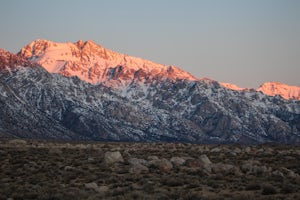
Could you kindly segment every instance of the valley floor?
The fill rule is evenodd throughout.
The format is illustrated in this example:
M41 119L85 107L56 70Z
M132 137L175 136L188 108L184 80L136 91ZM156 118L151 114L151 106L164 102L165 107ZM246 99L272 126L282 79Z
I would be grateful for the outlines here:
M300 146L263 145L252 146L234 145L206 145L163 143L73 143L17 140L0 140L0 199L132 199L262 199L300 199Z

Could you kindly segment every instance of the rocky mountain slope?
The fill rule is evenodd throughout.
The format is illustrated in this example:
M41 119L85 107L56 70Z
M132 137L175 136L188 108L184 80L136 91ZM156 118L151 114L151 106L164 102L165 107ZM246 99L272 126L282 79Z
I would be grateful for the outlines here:
M74 134L54 120L49 116L45 115L44 111L37 108L29 103L23 98L20 96L19 91L16 91L9 82L10 77L13 77L17 71L23 72L32 71L41 72L45 71L39 66L31 63L19 57L0 49L0 114L1 118L0 123L0 132L1 137L16 137L42 138L47 139L51 138L74 139L76 138ZM17 82L19 81L25 83L26 79L13 80Z
M7 117L2 117L0 121L1 132L10 134L19 137L37 137L29 132L32 128L41 134L45 134L45 138L62 139L136 141L180 141L201 143L206 142L224 143L231 142L253 143L264 142L296 143L300 142L300 101L286 100L278 96L270 97L254 90L245 90L237 91L227 88L212 80L206 79L197 79L191 75L175 67L161 65L140 59L113 52L91 42L82 42L61 44L48 41L37 40L23 48L17 56L11 54L2 50L0 56L0 71L2 107L6 107L11 102L22 101L32 113L37 112L50 121L37 118L37 122L46 123L39 125L50 131L44 133L41 128L22 123L27 116L11 115L10 126L4 123ZM12 96L6 97L4 88L8 88L14 92ZM10 105L11 113L22 113L22 110L14 110L15 104Z
M66 133L70 132L76 135L76 139L100 140L145 141L155 141L171 139L172 140L180 140L186 137L184 133L189 132L201 138L201 130L190 130L187 120L182 120L177 123L183 132L176 135L172 135L172 125L167 122L177 117L169 114L165 111L137 104L115 93L109 88L99 85L92 85L81 80L76 77L68 78L55 74L50 74L40 66L24 60L5 51L1 51L0 58L2 65L0 74L1 84L3 84L1 95L4 99L2 108L6 108L6 104L19 100L31 108L32 117L36 117L35 112L41 112L43 116L52 120L58 125L67 129ZM21 137L37 138L29 132L34 129L45 135L45 138L60 139L67 139L63 133L52 129L53 124L45 120L37 118L37 122L46 123L45 128L49 128L49 131L45 133L33 123L23 125L24 121L28 121L26 116L11 115L11 123L2 125L2 132ZM13 113L22 113L23 106L15 110L15 104L9 106ZM7 96L4 88L8 88L14 91L14 95ZM5 121L7 116L3 112L1 121Z

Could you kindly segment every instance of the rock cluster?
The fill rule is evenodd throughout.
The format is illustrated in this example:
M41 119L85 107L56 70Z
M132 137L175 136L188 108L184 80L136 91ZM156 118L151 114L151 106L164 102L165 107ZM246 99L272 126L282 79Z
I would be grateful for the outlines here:
M188 157L171 157L170 159L164 158L160 158L156 156L148 156L148 159L145 159L133 157L128 158L127 162L130 166L129 173L134 174L151 173L151 170L155 172L157 170L162 173L170 173L171 170L196 169L208 176L214 175L235 175L235 176L252 175L257 176L264 175L297 178L300 177L298 174L291 170L283 167L282 168L273 170L272 168L262 164L260 161L252 159L243 161L240 165L235 165L221 162L213 163L206 154L201 154L198 158ZM104 162L108 164L113 164L119 162L124 162L123 157L119 151L114 152L105 152ZM219 153L225 149L219 148L216 152L216 147L209 152ZM238 153L236 152L243 153L243 151L237 148L232 152ZM248 153L250 152L248 148L245 148L244 153Z

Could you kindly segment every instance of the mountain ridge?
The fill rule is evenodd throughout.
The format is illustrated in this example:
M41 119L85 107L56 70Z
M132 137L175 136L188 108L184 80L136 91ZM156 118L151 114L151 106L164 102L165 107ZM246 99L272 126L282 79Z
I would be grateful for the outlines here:
M113 85L105 84L92 84L81 79L76 76L68 76L58 73L50 73L37 63L27 60L23 57L0 51L0 63L18 64L10 66L0 65L0 78L1 82L0 93L0 106L1 110L0 133L7 133L16 137L79 140L124 141L142 141L146 142L157 141L204 143L262 143L267 142L290 143L300 143L300 101L292 100L286 100L278 96L270 97L254 90L246 90L238 91L226 88L216 81L208 79L181 79L165 76L150 76L146 73L142 76L134 75L123 85L114 84L125 74L118 75L107 81L112 81ZM41 121L39 126L34 125ZM33 123L28 123L30 118ZM6 69L11 66L11 70Z
M19 55L27 60L35 62L43 66L49 73L58 73L65 76L77 76L82 80L94 84L104 84L110 86L127 86L132 80L147 81L158 78L178 79L201 80L175 66L168 66L159 64L140 58L130 56L112 51L90 40L85 41L79 40L73 43L69 42L63 43L58 43L47 40L37 39L22 48L18 53ZM286 99L291 99L300 100L300 87L296 86L291 86L284 84L275 84L275 82L266 82L256 89L254 90L260 91L267 95L272 96L279 95ZM223 86L236 91L249 90L249 88L242 88L236 85L229 83L218 82Z

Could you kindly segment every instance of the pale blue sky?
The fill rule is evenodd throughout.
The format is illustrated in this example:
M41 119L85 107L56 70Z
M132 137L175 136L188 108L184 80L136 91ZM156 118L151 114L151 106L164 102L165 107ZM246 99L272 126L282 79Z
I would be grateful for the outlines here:
M262 83L268 81L277 81L300 86L300 0L150 0L53 0L49 1L35 0L0 0L0 25L1 29L0 47L16 53L23 46L38 38L59 42L83 40L92 40L112 50L147 59L163 64L177 66L191 73L197 77L207 77L224 82L230 82L243 87L257 87Z

